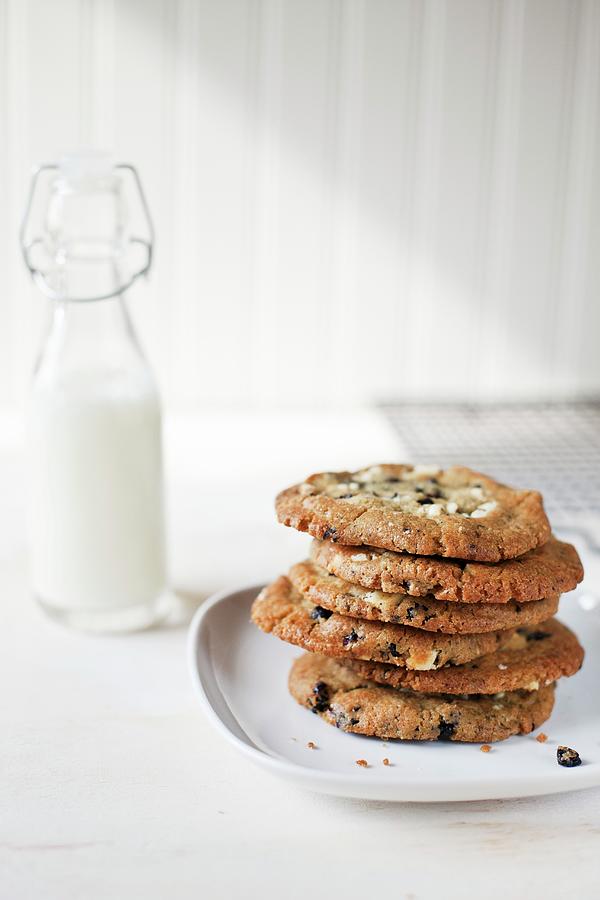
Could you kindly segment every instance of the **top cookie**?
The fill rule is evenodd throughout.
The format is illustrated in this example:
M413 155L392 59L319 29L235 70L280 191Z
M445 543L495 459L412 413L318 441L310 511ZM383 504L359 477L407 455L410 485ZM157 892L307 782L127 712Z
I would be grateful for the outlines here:
M455 467L444 470L433 467L401 465L377 465L354 472L323 473L312 475L303 483L284 490L275 498L278 521L321 539L328 538L335 543L350 545L366 544L378 548L429 556L433 555L491 562L513 558L545 543L551 534L539 492L514 490L467 468Z
M417 597L432 595L438 600L468 603L506 604L512 601L524 602L534 601L573 590L583 578L583 568L576 549L571 545L551 537L546 544L515 559L503 561L494 564L482 562L463 562L455 560L395 553L370 547L348 547L330 541L312 541L311 557L314 562L336 576L366 589L392 594L403 593Z

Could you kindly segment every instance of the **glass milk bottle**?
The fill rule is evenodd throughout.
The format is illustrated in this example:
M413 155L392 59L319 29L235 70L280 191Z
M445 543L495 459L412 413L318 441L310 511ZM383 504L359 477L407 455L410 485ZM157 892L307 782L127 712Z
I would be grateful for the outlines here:
M153 375L138 343L125 303L124 290L151 267L152 227L138 175L132 166L114 166L102 155L77 155L65 158L59 165L43 166L34 175L21 235L24 258L35 281L50 300L49 321L34 373L28 413L31 555L33 591L46 613L73 627L94 631L122 631L147 627L160 617L165 586L160 403ZM134 186L148 233L147 239L130 235L125 190ZM48 182L40 235L29 237L43 179Z

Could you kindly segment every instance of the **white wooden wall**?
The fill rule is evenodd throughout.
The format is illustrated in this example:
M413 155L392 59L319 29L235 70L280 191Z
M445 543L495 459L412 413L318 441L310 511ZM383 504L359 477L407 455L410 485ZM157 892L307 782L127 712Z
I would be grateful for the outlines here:
M171 407L333 404L402 396L560 395L600 391L600 303L598 287L600 239L600 0L0 0L0 409L19 408L32 360L42 301L28 285L16 246L16 232L31 164L84 144L107 148L138 165L148 190L158 232L157 263L148 291L133 297L136 319Z

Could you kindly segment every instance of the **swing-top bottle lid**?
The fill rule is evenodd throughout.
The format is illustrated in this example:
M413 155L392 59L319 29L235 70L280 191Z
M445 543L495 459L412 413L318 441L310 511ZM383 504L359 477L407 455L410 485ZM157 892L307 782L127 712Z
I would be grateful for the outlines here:
M153 230L145 195L136 169L131 164L115 163L110 153L91 150L64 154L57 162L43 165L34 171L20 235L23 256L34 281L47 296L57 300L85 301L105 299L118 295L129 288L135 280L149 271L152 262ZM132 224L130 203L138 213Z
M58 172L59 178L69 181L82 181L108 178L114 174L115 164L112 155L106 152L91 150L82 150L65 154L58 161Z

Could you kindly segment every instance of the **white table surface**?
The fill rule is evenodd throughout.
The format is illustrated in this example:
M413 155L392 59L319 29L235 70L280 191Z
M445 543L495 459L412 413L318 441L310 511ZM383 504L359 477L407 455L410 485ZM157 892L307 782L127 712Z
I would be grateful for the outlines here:
M186 669L184 624L124 637L91 637L72 633L45 619L28 597L24 512L24 476L17 429L0 422L0 584L3 608L0 657L2 736L0 747L0 897L4 900L127 898L261 898L362 897L375 893L407 900L463 898L596 898L600 890L600 790L535 799L454 804L402 805L327 798L294 788L242 759L215 733L197 706ZM401 458L401 448L385 424L371 412L344 413L209 415L194 421L170 421L166 434L172 582L188 597L178 610L182 623L200 598L225 585L267 580L304 555L308 539L276 524L271 505L275 491L310 471Z

